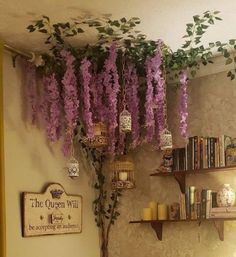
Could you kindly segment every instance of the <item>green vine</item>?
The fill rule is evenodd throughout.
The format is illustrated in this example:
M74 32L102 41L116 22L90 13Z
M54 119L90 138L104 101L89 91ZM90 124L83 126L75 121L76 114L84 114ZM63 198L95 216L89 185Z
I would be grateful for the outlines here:
M37 31L46 35L45 44L50 45L50 50L53 54L57 58L61 49L64 48L70 49L75 56L80 60L86 56L98 64L98 69L101 69L103 63L106 57L106 49L114 40L117 46L126 57L136 64L140 75L145 73L144 69L146 58L154 55L156 48L156 41L148 40L145 34L135 28L141 22L139 18L133 17L129 19L124 18L113 20L109 15L105 15L100 18L92 18L76 19L71 22L60 23L51 24L50 17L44 16L27 27L29 32ZM175 51L163 43L162 54L165 67L167 74L174 71L177 75L180 70L188 68L193 78L200 67L200 63L206 65L213 62L212 58L218 51L225 59L225 64L228 65L232 63L236 64L236 59L233 53L236 49L236 39L231 39L227 42L223 43L219 41L209 43L207 47L202 44L202 38L209 28L217 22L222 20L218 15L218 11L211 12L207 11L200 15L193 16L193 22L186 24L186 33L183 37L185 41L182 46ZM97 35L97 41L93 44L88 44L83 46L77 47L72 46L67 38L79 36L92 28ZM236 68L228 72L227 76L232 80L235 78Z
M147 58L153 56L156 50L156 41L147 39L147 36L136 28L141 22L139 18L135 17L128 19L124 17L120 19L113 19L107 15L97 18L90 17L78 18L68 22L51 23L50 18L44 15L41 19L35 21L27 27L29 32L38 32L45 35L45 44L49 46L49 52L44 54L45 66L40 68L43 73L49 74L54 71L58 77L62 77L63 67L60 57L60 53L62 49L70 50L75 57L76 61L75 65L79 67L81 60L85 57L89 58L95 66L96 71L101 71L107 56L107 49L112 42L116 42L118 50L118 57L117 66L120 74L122 74L122 59L135 63L139 76L145 75L145 63ZM213 12L207 11L200 15L195 15L191 23L186 24L186 34L183 36L184 42L181 47L174 51L163 42L161 48L163 62L163 68L172 80L182 69L189 69L193 78L199 69L201 64L206 65L213 62L212 59L215 53L221 54L225 59L225 65L234 64L234 69L230 70L227 75L231 80L235 79L236 71L235 67L236 59L234 55L236 48L236 39L231 39L225 43L219 41L211 42L205 47L202 43L202 39L210 27L222 19L218 15L218 11ZM118 210L119 201L118 200L121 195L120 189L108 193L106 179L103 171L103 167L105 159L105 154L101 151L87 147L81 139L80 142L86 153L86 158L91 160L96 174L96 182L94 186L96 191L96 197L93 203L93 208L95 217L95 221L99 229L101 236L101 249L103 257L108 257L108 245L111 226L113 225L120 214ZM79 38L80 36L91 29L97 36L97 40L92 44L86 44L78 47L71 44L69 39L76 36ZM85 134L82 127L78 133L78 137L81 138ZM141 101L144 96L140 94ZM141 85L140 92L144 88Z

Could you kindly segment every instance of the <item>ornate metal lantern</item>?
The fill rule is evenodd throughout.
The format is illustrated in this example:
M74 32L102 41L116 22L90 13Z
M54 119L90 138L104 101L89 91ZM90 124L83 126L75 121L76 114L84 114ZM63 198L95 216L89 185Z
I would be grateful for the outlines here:
M86 138L84 138L84 143L90 147L93 148L97 148L106 146L108 144L107 127L103 122L99 122L94 124L94 138L90 139Z
M73 157L72 157L67 164L68 176L73 179L77 177L79 177L80 170L79 169L79 164L78 160Z
M120 132L122 132L126 133L131 132L132 126L132 120L130 112L127 112L129 111L125 109L120 113L119 120L119 124Z
M172 141L172 136L171 132L167 129L164 129L160 134L160 149L163 150L172 149L173 146Z
M109 168L112 173L111 176L111 181L112 189L131 189L135 187L134 174L134 164L131 159L128 159L127 156L122 156L122 157L110 163Z

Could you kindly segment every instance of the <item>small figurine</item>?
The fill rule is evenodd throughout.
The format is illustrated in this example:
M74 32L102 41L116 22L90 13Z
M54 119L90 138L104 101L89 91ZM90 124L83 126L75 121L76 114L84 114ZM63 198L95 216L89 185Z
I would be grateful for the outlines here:
M160 172L172 172L173 159L172 150L172 149L169 149L165 150L162 158L162 162L159 168Z

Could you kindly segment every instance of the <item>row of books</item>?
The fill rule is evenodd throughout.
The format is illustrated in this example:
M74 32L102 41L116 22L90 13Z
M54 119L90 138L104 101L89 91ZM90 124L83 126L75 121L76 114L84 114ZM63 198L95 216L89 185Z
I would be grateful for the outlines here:
M188 143L185 148L177 148L173 150L173 164L172 169L173 171L192 170L202 169L206 168L225 167L226 163L225 153L226 149L231 143L231 137L223 135L220 137L205 137L195 136L189 138Z
M190 186L186 191L186 194L180 194L180 219L184 220L186 219L190 219L194 220L199 219L222 218L236 218L236 207L218 207L216 198L217 196L217 192L215 192L209 189L204 189L200 190L195 188L194 186Z

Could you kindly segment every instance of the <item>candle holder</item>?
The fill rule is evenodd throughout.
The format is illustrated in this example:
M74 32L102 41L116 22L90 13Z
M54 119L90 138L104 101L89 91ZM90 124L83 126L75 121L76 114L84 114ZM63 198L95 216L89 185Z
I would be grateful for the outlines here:
M111 183L112 189L131 189L135 187L134 174L134 165L133 161L126 156L122 156L115 160L110 163L109 164L109 169L111 172Z
M77 159L72 156L68 163L67 164L68 176L73 179L79 177L80 170L79 169L79 163Z
M120 132L122 132L126 133L131 132L132 124L132 120L130 112L127 112L129 111L125 109L120 113L119 120L119 124Z
M172 141L172 136L171 132L167 129L164 129L160 134L160 149L163 150L172 149L173 146Z
M94 137L91 139L90 139L86 137L83 138L83 142L88 146L91 148L98 148L107 146L108 142L108 138L107 127L103 122L98 122L94 124Z

